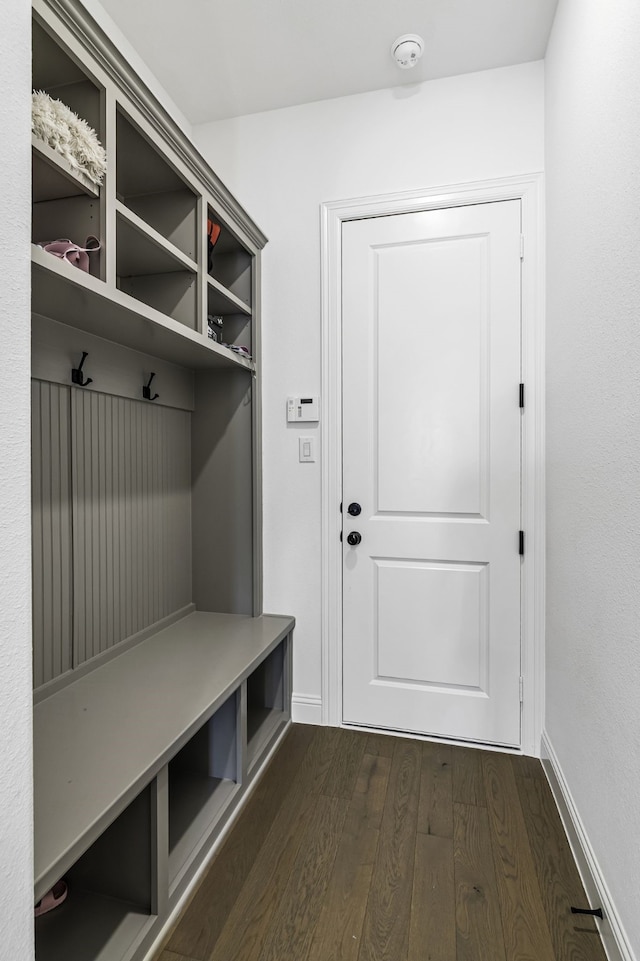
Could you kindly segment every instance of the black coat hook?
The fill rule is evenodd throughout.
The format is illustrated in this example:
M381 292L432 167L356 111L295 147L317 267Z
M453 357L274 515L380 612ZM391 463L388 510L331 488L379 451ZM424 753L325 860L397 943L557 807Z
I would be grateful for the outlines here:
M150 375L149 381L146 386L143 386L142 390L143 394L143 398L152 401L158 398L160 396L157 393L151 396L151 384L155 374L153 371Z
M73 368L71 373L72 383L82 387L84 387L94 381L90 377L85 380L82 369L86 358L89 352L83 351L81 361L78 368Z

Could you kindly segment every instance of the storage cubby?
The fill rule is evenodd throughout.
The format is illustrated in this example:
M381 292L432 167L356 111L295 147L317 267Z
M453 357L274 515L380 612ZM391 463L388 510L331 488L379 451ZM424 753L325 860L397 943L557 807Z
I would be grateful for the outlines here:
M208 277L207 292L207 315L219 316L222 320L222 327L215 328L221 333L221 343L246 346L251 355L253 351L252 342L252 316L249 308L245 308L234 299L227 291L223 291Z
M85 63L80 63L60 38L51 35L43 21L37 18L33 21L32 38L32 88L37 91L42 90L54 99L60 100L93 128L101 142L104 142L103 104L104 90L93 78Z
M169 764L169 878L170 888L174 887L197 852L204 838L211 834L221 822L239 788L241 773L238 716L239 709L238 696L235 692L216 712L212 718L196 733Z
M153 808L154 791L150 785L136 798L64 875L68 888L67 898L60 906L36 919L36 954L39 961L110 961L114 958L128 958L150 926L156 909L153 874L157 841Z
M196 612L184 617L36 704L34 713L35 897L36 901L62 876L69 882L68 901L37 921L37 961L120 961L139 961L179 901L199 865L208 857L212 842L230 818L289 722L291 618L272 616L250 617ZM252 674L251 695L262 703L273 702L269 734L263 723L260 744L253 738L254 754L250 759L243 733L247 724L245 681ZM282 670L281 695L273 671Z
M34 203L32 210L32 242L38 245L64 238L84 247L88 237L101 237L101 228L100 203L97 197L88 196L83 192L75 196L70 196L59 199ZM102 275L102 250L95 250L89 254L89 273L99 279ZM72 264L64 264L72 270L79 270Z
M257 761L277 731L287 721L288 713L285 691L287 682L286 643L282 643L272 651L247 678L247 754L249 769Z
M220 233L211 253L208 257L208 273L221 287L229 291L237 300L235 302L250 310L252 306L252 256L246 248L210 207L208 213L208 218L221 227Z
M197 266L178 252L177 247L173 249L145 230L139 220L117 210L116 248L116 268L118 288L136 299L192 329L197 326Z
M32 140L32 193L33 199L32 240L36 245L65 238L83 247L88 236L101 237L102 232L100 196L100 189L86 174L55 149L34 136ZM51 36L43 23L35 19L33 27L33 56L32 85L34 90L43 91L56 100L60 100L93 128L102 143L104 131L104 90L78 62L63 43ZM90 254L90 272L97 277L103 276L100 252Z
M197 260L197 217L198 201L197 194L190 188L169 163L123 113L120 109L117 114L116 127L117 160L116 167L116 192L119 201L192 261Z

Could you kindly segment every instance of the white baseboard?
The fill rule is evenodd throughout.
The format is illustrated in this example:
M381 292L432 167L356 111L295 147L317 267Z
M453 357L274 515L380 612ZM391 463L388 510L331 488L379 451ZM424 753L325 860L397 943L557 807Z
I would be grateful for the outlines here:
M318 696L299 694L292 694L292 722L297 723L320 725L322 724L322 699Z
M590 906L603 908L604 920L598 924L608 961L637 961L617 912L606 882L590 842L554 749L546 732L542 734L542 764L551 788L581 876Z

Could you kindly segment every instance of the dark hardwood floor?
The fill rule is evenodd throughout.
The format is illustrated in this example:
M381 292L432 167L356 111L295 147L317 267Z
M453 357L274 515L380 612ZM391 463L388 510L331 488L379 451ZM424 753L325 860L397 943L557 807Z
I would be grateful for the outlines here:
M338 729L294 725L165 944L157 961L606 961L594 921L571 915L569 906L587 903L541 764L528 758Z

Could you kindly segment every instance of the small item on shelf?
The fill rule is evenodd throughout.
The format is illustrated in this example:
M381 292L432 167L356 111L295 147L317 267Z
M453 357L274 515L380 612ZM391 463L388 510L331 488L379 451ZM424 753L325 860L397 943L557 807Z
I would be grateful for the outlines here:
M98 239L92 235L86 238L84 248L68 239L59 239L55 241L48 241L36 244L47 252L87 272L89 271L89 254L101 249L101 245Z
M32 91L32 131L34 136L62 155L73 168L83 173L97 186L101 185L107 166L106 154L95 132L86 121L79 117L61 101L53 99L45 91Z
M57 882L43 897L34 907L34 916L38 917L54 909L64 902L68 893L68 887L66 881L62 879Z
M251 354L247 346L242 345L238 345L222 344L222 346L226 347L233 352L245 357L248 359L251 359Z
M208 272L211 273L213 266L213 261L212 257L214 248L219 238L221 231L221 226L208 218L207 223L208 260Z
M222 338L223 317L218 315L207 315L208 327L208 337L215 342L220 343Z

